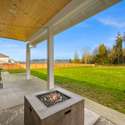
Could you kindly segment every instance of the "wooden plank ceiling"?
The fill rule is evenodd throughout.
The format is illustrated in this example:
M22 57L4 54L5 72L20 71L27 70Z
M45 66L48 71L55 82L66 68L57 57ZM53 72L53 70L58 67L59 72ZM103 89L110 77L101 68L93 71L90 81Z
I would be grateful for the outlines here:
M25 41L34 33L45 24L54 16L72 0L0 0L0 37L15 39Z

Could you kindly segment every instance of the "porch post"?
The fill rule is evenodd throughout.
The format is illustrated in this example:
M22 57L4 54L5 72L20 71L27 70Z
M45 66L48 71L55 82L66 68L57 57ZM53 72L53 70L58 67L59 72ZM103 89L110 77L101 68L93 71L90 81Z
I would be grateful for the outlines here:
M28 42L26 45L26 79L29 80L30 78L30 44Z
M48 34L47 49L47 64L48 78L48 89L53 89L54 87L54 49L53 38L52 27L49 27L48 30Z

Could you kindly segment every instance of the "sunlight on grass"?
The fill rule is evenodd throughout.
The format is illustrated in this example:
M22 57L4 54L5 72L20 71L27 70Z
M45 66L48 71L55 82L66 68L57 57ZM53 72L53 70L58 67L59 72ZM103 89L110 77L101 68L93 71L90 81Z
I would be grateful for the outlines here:
M110 107L119 111L125 113L125 75L124 77L125 71L125 67L82 67L76 67L72 68L56 68L55 71L55 82L60 86L77 93L83 96L85 96L89 98L106 106ZM47 74L46 69L36 69L32 70L32 75L34 75L42 79L47 80ZM13 72L21 72L24 70L20 71L10 71Z

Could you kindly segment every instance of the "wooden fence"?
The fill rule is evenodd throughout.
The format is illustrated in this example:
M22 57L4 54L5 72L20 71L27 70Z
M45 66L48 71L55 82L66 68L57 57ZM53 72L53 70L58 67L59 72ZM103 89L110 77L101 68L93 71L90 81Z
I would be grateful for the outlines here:
M96 65L94 64L83 64L69 63L58 63L53 66L56 68L62 68L77 67L83 67L81 66L88 67L93 67ZM27 67L25 66L27 65L18 63L16 64L4 64L0 65L0 68L7 70L16 69L24 69ZM47 64L31 64L31 69L38 69L43 68L47 68Z

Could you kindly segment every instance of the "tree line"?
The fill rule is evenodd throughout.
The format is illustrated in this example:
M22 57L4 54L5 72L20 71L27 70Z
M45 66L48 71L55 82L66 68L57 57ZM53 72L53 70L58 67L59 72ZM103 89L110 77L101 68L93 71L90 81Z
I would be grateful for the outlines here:
M125 47L124 49L123 45L125 41L125 36L123 36L119 33L118 32L116 39L115 44L110 48L107 47L104 43L99 45L97 48L96 47L92 53L88 52L84 52L84 53L80 59L80 57L77 52L75 52L74 57L71 61L70 59L70 62L77 63L93 64L125 64Z

